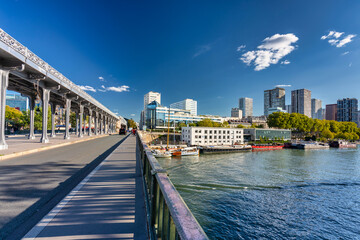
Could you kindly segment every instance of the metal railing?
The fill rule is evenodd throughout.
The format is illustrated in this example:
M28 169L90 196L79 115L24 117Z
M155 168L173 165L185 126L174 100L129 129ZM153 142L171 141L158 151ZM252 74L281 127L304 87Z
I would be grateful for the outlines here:
M140 132L137 133L137 147L140 154L142 172L145 186L145 196L147 204L147 213L149 230L151 239L162 239L175 240L179 239L186 240L204 240L208 238L202 228L193 215L167 175L166 170L162 168L147 146L143 141Z

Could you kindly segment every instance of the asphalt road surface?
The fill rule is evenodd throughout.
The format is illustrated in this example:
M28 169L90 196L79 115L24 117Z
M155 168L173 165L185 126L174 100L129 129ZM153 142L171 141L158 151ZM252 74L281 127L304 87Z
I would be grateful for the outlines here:
M0 239L2 239L18 233L26 232L31 226L43 217L63 197L118 146L124 136L114 135L105 137L45 151L2 161L0 161Z

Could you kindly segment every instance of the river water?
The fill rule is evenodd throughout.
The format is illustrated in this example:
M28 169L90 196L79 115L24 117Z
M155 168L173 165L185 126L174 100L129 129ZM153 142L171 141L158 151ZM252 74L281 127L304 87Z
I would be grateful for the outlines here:
M168 170L170 178L210 239L337 239L360 239L360 148L358 149L296 150L287 149L271 151L210 155L203 155L196 157L187 157L167 159L158 159L161 165Z

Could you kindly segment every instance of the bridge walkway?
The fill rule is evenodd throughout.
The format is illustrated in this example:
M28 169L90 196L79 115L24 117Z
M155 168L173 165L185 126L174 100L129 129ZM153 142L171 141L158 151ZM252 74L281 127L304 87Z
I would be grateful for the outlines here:
M35 226L25 235L23 239L49 239L53 240L62 239L148 239L146 220L145 202L144 198L142 180L139 163L136 160L136 137L130 136L122 143L96 168Z

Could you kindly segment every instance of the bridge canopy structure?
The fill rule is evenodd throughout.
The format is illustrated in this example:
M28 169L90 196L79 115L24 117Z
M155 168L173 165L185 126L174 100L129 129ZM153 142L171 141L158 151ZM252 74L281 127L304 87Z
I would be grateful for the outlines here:
M55 136L55 106L62 106L65 110L65 124L66 128L64 136L65 139L70 138L69 131L69 119L71 110L77 113L77 122L76 131L78 136L82 137L86 129L85 124L84 117L89 116L89 126L88 134L92 135L92 122L94 125L94 135L108 133L115 131L116 124L119 120L119 117L51 66L0 28L0 149L7 149L7 145L5 139L5 117L6 95L6 90L16 91L29 98L30 112L30 128L29 139L34 139L34 116L35 100L42 100L43 113L42 136L40 141L44 143L48 142L49 138L47 132L47 118L49 105L51 106L52 114L51 121L52 129L50 137Z

